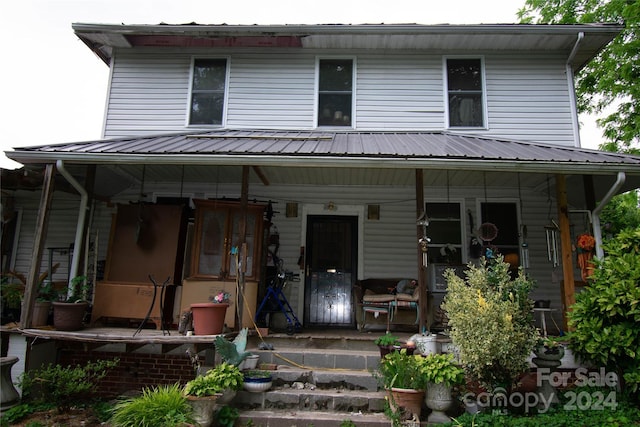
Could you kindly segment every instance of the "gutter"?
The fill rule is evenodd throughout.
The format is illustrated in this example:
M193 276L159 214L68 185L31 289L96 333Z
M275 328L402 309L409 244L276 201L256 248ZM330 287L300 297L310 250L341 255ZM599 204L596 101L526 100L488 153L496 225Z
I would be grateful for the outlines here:
M580 130L577 107L577 102L576 98L574 76L572 64L578 51L580 45L584 38L585 33L581 31L578 34L577 39L571 52L567 60L565 68L566 68L567 81L569 92L571 113L573 118L572 122L572 126L574 134L574 145L579 148L581 147Z
M592 213L593 231L596 244L596 255L599 259L604 257L604 252L602 246L602 237L600 219L599 215L605 206L618 191L622 186L626 180L626 176L624 172L618 172L617 179L613 185L597 206Z
M75 189L79 192L81 197L79 214L77 224L72 261L70 268L69 275L70 280L78 276L78 269L81 251L79 250L82 246L82 239L83 231L86 219L86 214L88 202L88 195L86 191L65 168L62 160L57 160L56 164L56 168ZM69 297L73 290L69 287Z

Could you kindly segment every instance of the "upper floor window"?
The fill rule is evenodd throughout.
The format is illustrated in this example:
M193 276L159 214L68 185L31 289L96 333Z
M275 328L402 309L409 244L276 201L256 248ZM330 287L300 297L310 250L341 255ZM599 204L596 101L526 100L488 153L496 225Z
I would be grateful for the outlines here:
M352 126L353 75L353 60L349 59L328 59L319 61L318 109L318 126Z
M449 58L446 62L447 80L447 89L449 113L449 127L480 127L484 126L483 89L482 66L480 59L453 59Z
M226 59L195 59L193 66L193 74L191 90L191 100L189 124L196 125L221 125L223 116L225 92L227 63Z

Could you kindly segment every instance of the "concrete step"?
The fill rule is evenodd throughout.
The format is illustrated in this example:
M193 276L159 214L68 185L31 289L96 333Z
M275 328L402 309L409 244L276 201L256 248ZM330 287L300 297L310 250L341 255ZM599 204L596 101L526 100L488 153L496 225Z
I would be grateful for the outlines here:
M374 369L378 366L380 359L380 354L378 349L368 350L354 350L302 348L285 347L272 350L261 350L257 348L247 348L247 351L253 354L259 355L259 359L258 363L281 365L306 369L339 369L361 371L370 371Z
M337 413L317 411L277 410L254 410L248 411L240 410L239 425L251 425L255 427L339 427L348 420L353 422L357 427L369 427L390 426L390 420L382 413Z

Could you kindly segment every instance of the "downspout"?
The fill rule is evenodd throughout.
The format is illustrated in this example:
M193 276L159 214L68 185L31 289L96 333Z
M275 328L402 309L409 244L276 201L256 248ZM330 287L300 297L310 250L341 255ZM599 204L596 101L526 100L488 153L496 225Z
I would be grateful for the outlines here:
M606 194L592 213L593 231L596 244L596 255L599 259L604 257L604 252L602 246L602 235L599 215L604 207L618 191L625 182L626 176L624 172L620 171L617 175L617 180Z
M57 169L65 178L79 193L81 197L79 214L77 224L72 261L69 271L69 276L70 280L78 276L78 269L82 244L82 238L85 221L88 202L88 195L86 191L65 168L62 160L57 160L56 165ZM69 286L69 292L73 291Z
M566 63L566 70L570 101L570 106L573 119L572 125L574 134L574 145L577 147L581 147L580 131L575 90L573 69L572 68L572 63L580 45L584 37L584 32L579 32L577 39Z

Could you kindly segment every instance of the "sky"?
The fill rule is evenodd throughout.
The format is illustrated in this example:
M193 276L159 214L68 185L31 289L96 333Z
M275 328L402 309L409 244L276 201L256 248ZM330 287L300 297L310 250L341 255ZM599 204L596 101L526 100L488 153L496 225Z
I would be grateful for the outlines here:
M23 0L17 1L1 0L0 12L4 22L0 26L0 46L3 59L0 69L0 153L0 168L13 169L22 166L4 156L4 151L17 147L101 139L109 73L109 68L73 34L71 23L132 24L182 24L194 22L204 24L360 24L368 23L473 24L517 23L517 12L525 0L315 0ZM581 135L583 148L597 148L601 134L592 117L581 117Z

